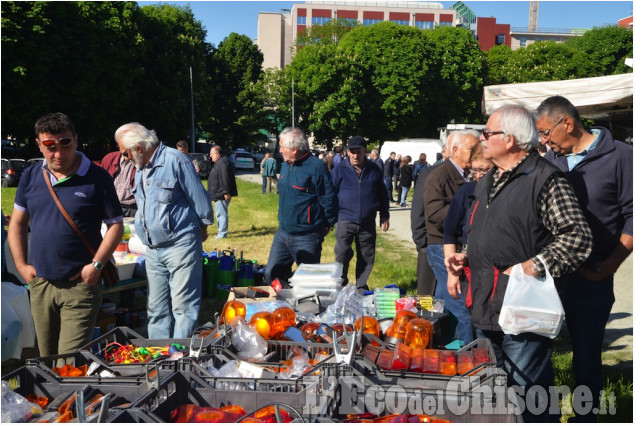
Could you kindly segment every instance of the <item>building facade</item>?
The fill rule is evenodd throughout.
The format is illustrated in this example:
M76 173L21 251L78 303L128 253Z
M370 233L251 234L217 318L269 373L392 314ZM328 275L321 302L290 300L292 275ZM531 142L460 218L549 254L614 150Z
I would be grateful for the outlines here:
M256 43L264 55L263 68L272 67L283 67L291 63L293 43L299 33L309 27L316 25L323 25L333 19L348 19L355 20L361 25L370 25L385 21L389 21L422 29L431 29L437 26L456 25L456 11L452 9L444 9L443 5L437 2L393 1L337 1L308 1L304 4L295 4L289 13L260 13L258 17L258 36Z
M531 31L527 28L519 27L511 27L511 49L515 50L521 47L526 47L536 42L545 41L553 41L557 43L562 43L571 38L583 35L588 29L557 29L543 28L535 31Z

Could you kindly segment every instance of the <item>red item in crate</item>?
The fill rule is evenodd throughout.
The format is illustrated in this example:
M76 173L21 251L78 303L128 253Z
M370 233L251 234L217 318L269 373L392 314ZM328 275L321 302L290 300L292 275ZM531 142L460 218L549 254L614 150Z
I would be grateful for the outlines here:
M223 423L234 422L239 419L242 415L228 411L222 411L219 409L212 407L197 406L192 404L187 404L177 407L171 414L171 418L172 422L181 423Z
M368 344L363 348L362 353L362 355L367 358L370 362L375 363L376 363L380 352L380 349L376 346L369 344Z
M410 361L411 349L406 345L402 343L397 343L396 347L393 353L393 357L391 366L391 370L403 370L408 369L410 365Z
M263 422L269 423L273 423L277 422L275 414L275 406L268 406L259 410L252 415L253 418L261 420ZM279 408L279 412L282 423L287 423L292 421L292 418L288 412L281 408Z
M77 368L69 364L67 364L59 368L52 367L52 371L62 377L73 377L86 376L87 371L89 366L84 365L77 367Z
M439 350L435 349L425 349L424 352L424 357L423 368L422 373L426 373L439 374Z
M484 347L476 347L471 350L472 355L473 365L476 366L480 365L484 363L488 363L492 361L489 357L488 350Z
M339 336L343 335L344 331L345 328L347 332L352 332L352 330L353 330L351 326L347 324L345 325L341 323L337 323L332 325L331 324L331 328L336 331Z
M443 375L447 375L451 376L456 374L456 360L455 353L451 351L445 350L441 350L439 353L439 373Z
M393 356L393 352L389 350L385 349L382 349L379 354L377 361L377 366L385 370L390 370L392 363Z
M49 402L49 399L46 397L37 396L36 394L28 394L26 397L29 402L37 404L43 409L45 409Z
M457 353L457 368L458 374L462 375L473 369L472 353L468 352L461 353Z
M410 363L409 370L413 372L417 372L419 373L423 372L424 364L424 356L425 348L416 348L411 350Z

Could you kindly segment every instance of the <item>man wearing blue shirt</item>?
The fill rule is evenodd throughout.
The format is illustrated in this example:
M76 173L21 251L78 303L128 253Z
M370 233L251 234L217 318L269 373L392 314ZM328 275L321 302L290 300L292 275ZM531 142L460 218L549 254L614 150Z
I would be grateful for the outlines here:
M354 239L356 245L357 261L355 273L357 288L368 289L367 281L374 265L376 236L376 215L380 211L380 222L383 232L387 231L389 227L389 202L388 193L383 181L383 174L374 162L366 158L366 140L360 136L356 136L349 139L347 147L347 158L334 167L331 176L333 185L338 197L339 211L335 234L336 239L335 250L335 260L344 265L342 276L344 285L348 282L348 272L349 264L353 256L352 244Z
M547 143L552 149L544 156L563 172L573 187L593 236L593 248L589 257L577 271L567 276L562 300L573 347L573 368L577 386L586 386L592 391L594 411L599 405L600 392L603 388L601 355L604 332L615 297L613 291L615 272L633 250L633 218L632 214L633 192L633 148L613 139L608 130L602 127L584 128L576 108L563 96L553 96L543 101L538 107L536 124L542 143ZM576 421L597 421L593 410L584 415L576 412Z
M32 311L40 355L46 356L75 351L90 342L102 300L100 279L103 266L111 257L123 234L123 220L122 211L112 179L105 170L91 162L84 154L76 151L78 137L71 119L63 113L50 113L41 117L35 124L36 142L45 160L29 167L23 174L18 187L8 234L10 247L16 268L29 286ZM45 179L49 180L58 199L95 251L94 256L89 252L79 236L65 219L52 196ZM101 231L102 221L107 225L107 230L102 240ZM30 241L27 235L30 226Z
M190 159L175 149L169 148L159 141L155 132L138 123L129 123L120 127L115 134L121 150L133 159L137 168L134 191L138 209L135 219L135 229L146 249L146 267L148 279L148 336L152 339L189 337L197 326L202 294L202 242L208 238L207 227L213 223L213 219L210 196L203 186Z

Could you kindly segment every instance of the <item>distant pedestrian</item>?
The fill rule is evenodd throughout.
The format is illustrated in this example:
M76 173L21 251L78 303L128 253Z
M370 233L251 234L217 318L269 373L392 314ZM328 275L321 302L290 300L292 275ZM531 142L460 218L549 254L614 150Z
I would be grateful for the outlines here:
M397 200L395 201L396 205L400 205L401 189L400 179L401 171L402 154L397 154L394 163L393 182L393 186L395 191L397 195Z
M264 167L264 172L267 179L266 187L266 191L271 194L271 187L275 182L275 192L278 193L278 179L276 175L276 170L277 166L276 161L270 157L266 159Z
M260 164L260 171L262 178L262 194L266 193L267 177L265 172L265 168L264 168L266 160L270 157L270 153L265 153L264 157Z
M388 192L390 202L395 202L393 195L393 187L392 180L394 175L394 171L396 158L396 152L391 152L388 159L384 163L383 175L384 177L384 183Z
M402 160L400 170L401 201L400 206L405 207L407 206L406 202L406 198L413 181L413 169L410 164L411 158L408 154Z
M179 151L185 155L191 160L193 160L189 153L189 145L187 141L183 140L179 140L176 146L178 151ZM197 162L193 161L195 168L196 172L199 173L200 171Z
M214 165L211 170L208 180L208 190L212 201L214 202L218 232L216 239L222 239L227 237L228 227L228 207L232 198L238 195L235 177L234 170L227 158L222 156L220 146L216 145L211 148L210 153Z
M378 167L382 173L382 180L383 178L383 174L384 162L379 155L378 151L376 150L372 150L370 154L370 158Z
M416 181L420 174L423 169L429 167L429 165L427 161L427 157L425 153L421 153L419 157L419 160L414 164L413 179L413 184L416 185Z
M333 151L329 151L327 154L326 164L327 166L328 171L331 172L334 166L334 159L335 155Z
M440 153L437 153L436 160L436 162L432 166L439 165L448 158L448 146L447 142L443 144L442 149Z

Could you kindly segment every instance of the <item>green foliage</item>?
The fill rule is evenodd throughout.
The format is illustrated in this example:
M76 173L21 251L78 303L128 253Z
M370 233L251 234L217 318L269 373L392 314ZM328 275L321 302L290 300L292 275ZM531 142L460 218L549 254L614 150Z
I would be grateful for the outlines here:
M337 44L347 32L360 25L357 20L345 19L337 18L339 19L333 19L322 25L307 27L297 35L295 43L293 47L294 52L298 52L304 47L308 45L319 44Z
M507 82L505 74L505 67L512 54L512 49L503 44L492 47L487 53L487 78L486 85L503 84L509 83Z
M624 60L633 57L633 31L626 28L614 26L604 27L594 28L581 36L570 39L564 44L580 51L584 54L584 58L588 63L589 69L586 77L592 77L633 72L632 68L625 65Z

